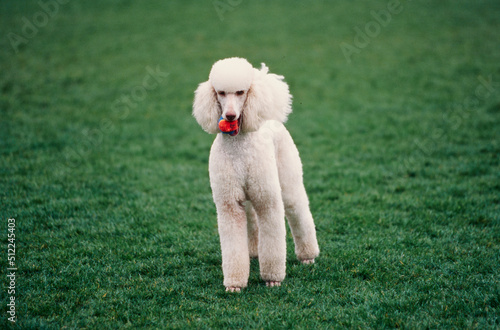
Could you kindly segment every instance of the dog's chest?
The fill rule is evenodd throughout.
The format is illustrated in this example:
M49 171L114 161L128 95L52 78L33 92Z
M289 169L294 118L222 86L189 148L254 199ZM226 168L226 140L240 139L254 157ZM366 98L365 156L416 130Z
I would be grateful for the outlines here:
M227 175L231 174L240 180L245 180L249 177L260 176L270 168L274 167L276 163L275 147L273 142L272 137L259 134L247 134L244 136L230 137L222 136L218 136L214 143L211 153L211 163L216 163L221 166L212 166L212 171L223 171Z

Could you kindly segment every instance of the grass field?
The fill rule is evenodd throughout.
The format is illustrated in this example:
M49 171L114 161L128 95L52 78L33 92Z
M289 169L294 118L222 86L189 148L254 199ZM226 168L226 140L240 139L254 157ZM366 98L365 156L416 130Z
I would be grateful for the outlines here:
M0 3L0 146L1 245L1 327L24 328L324 328L500 328L500 4L497 0L421 1L177 1L26 1L4 0ZM294 258L292 237L288 232L287 277L280 288L267 289L258 276L258 262L252 261L249 285L240 295L224 293L216 216L208 180L208 156L213 137L204 133L191 116L192 95L198 83L206 80L213 61L230 56L246 57L255 67L264 61L272 71L284 75L294 97L294 111L286 124L301 152L305 179L322 253L312 267L303 266ZM9 233L15 234L15 263L8 265L8 238ZM8 320L10 297L15 297L15 323ZM15 266L15 293L9 290L11 266ZM9 232L8 219L15 218L15 227Z

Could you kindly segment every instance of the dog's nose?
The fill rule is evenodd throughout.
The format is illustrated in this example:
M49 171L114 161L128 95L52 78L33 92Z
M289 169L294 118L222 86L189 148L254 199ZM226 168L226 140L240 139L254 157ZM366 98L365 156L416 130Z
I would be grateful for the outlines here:
M226 116L226 120L229 121L234 121L236 119L236 115L231 114L227 114Z

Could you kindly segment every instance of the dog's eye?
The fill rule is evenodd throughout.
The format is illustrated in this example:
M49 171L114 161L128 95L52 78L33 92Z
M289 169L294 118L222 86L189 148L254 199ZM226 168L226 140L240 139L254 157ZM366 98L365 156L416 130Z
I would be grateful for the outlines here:
M223 96L225 96L225 92L224 91L220 91L219 90L218 95Z
M240 96L244 94L244 92L242 89L241 91L237 91L236 94L236 95Z

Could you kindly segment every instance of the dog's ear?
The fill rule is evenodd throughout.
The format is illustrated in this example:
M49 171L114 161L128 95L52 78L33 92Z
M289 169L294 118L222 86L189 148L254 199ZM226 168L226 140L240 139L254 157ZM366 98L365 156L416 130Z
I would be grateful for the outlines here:
M244 111L244 117L242 123L242 131L248 132L258 130L265 120L276 120L281 122L285 122L288 116L292 111L291 105L292 97L289 91L288 85L282 80L285 77L267 73L268 69L263 63L261 70L255 69L254 79L248 93Z
M193 115L199 124L207 133L211 134L215 134L219 132L218 125L218 120L221 115L221 111L219 102L218 102L216 93L209 81L207 81L200 84L196 90L194 99L193 108Z

